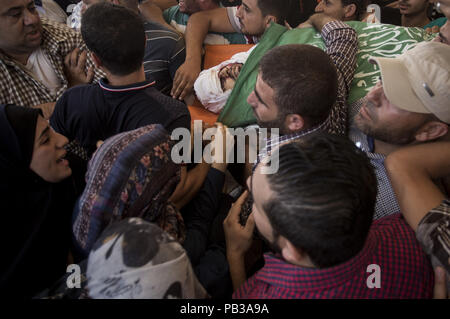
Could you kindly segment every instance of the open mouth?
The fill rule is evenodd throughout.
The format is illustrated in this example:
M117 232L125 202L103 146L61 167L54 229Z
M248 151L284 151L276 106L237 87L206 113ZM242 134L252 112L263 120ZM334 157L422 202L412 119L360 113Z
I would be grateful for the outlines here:
M30 32L27 33L27 36L33 39L35 39L40 38L41 34L41 32L37 29L35 30L34 30Z
M58 164L62 163L67 165L68 164L68 160L66 159L67 153L66 151L61 157L57 159L56 163Z

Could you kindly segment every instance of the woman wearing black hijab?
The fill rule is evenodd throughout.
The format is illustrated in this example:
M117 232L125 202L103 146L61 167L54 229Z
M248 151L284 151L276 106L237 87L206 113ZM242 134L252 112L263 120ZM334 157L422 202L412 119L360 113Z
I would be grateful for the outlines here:
M3 228L0 232L0 241L3 247L0 265L0 296L10 298L29 298L51 285L66 272L67 262L71 240L71 214L77 194L71 176L72 172L67 160L64 146L68 143L67 138L53 131L39 110L9 105L0 105L0 209Z

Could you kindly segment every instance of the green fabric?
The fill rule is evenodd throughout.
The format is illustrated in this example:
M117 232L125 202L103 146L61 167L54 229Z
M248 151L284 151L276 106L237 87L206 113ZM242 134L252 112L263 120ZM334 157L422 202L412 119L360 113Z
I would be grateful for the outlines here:
M177 30L185 34L185 29L190 15L179 11L179 6L175 5L163 11L163 17L166 22L171 25ZM245 44L247 43L246 39L244 35L240 33L222 33L210 32L204 42L204 44Z
M428 35L422 28L408 28L382 24L372 24L353 21L346 23L355 29L358 35L359 46L356 69L349 96L348 102L352 103L365 96L378 80L379 70L377 66L370 63L367 59L371 56L394 57L414 47L418 42L431 40L434 36ZM325 50L325 45L320 34L311 28L289 30L277 24L273 24L264 34L258 45L252 52L244 65L225 106L219 116L218 121L230 127L240 127L256 123L251 106L245 101L255 86L259 61L268 50L276 46L295 43L313 45Z

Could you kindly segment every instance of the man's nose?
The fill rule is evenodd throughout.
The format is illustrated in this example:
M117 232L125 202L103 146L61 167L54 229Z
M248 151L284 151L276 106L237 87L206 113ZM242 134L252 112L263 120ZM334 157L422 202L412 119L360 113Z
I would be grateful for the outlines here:
M32 12L27 9L25 9L24 12L24 25L30 25L37 24L40 18L37 12Z
M367 97L367 99L370 100L377 101L380 97L383 91L383 87L381 82L379 82L368 92ZM376 106L380 104L378 103L372 103L372 105Z
M68 138L65 136L61 134L55 132L56 138L57 138L57 142L56 144L58 148L62 148L66 146L69 142Z
M253 108L255 105L255 94L253 90L248 97L247 99L247 103L251 105Z
M315 12L323 12L323 1L320 1L315 8Z

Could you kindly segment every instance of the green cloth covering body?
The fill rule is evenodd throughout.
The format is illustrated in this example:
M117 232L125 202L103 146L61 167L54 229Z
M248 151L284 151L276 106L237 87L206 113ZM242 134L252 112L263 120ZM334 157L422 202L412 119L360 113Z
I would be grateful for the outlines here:
M365 96L378 80L380 75L379 69L376 64L369 63L369 56L384 57L394 57L412 48L419 42L431 40L435 35L428 35L422 28L408 28L383 24L371 24L355 21L345 22L356 30L358 37L359 47L357 55L356 69L348 100L350 104ZM294 29L290 30L278 24L272 24L265 32L256 48L252 52L242 68L238 78L225 106L219 116L218 121L230 127L242 127L256 123L251 106L247 102L247 98L254 88L258 71L258 65L260 60L267 51L276 46L288 44L310 44L325 50L325 44L320 34L314 28Z

